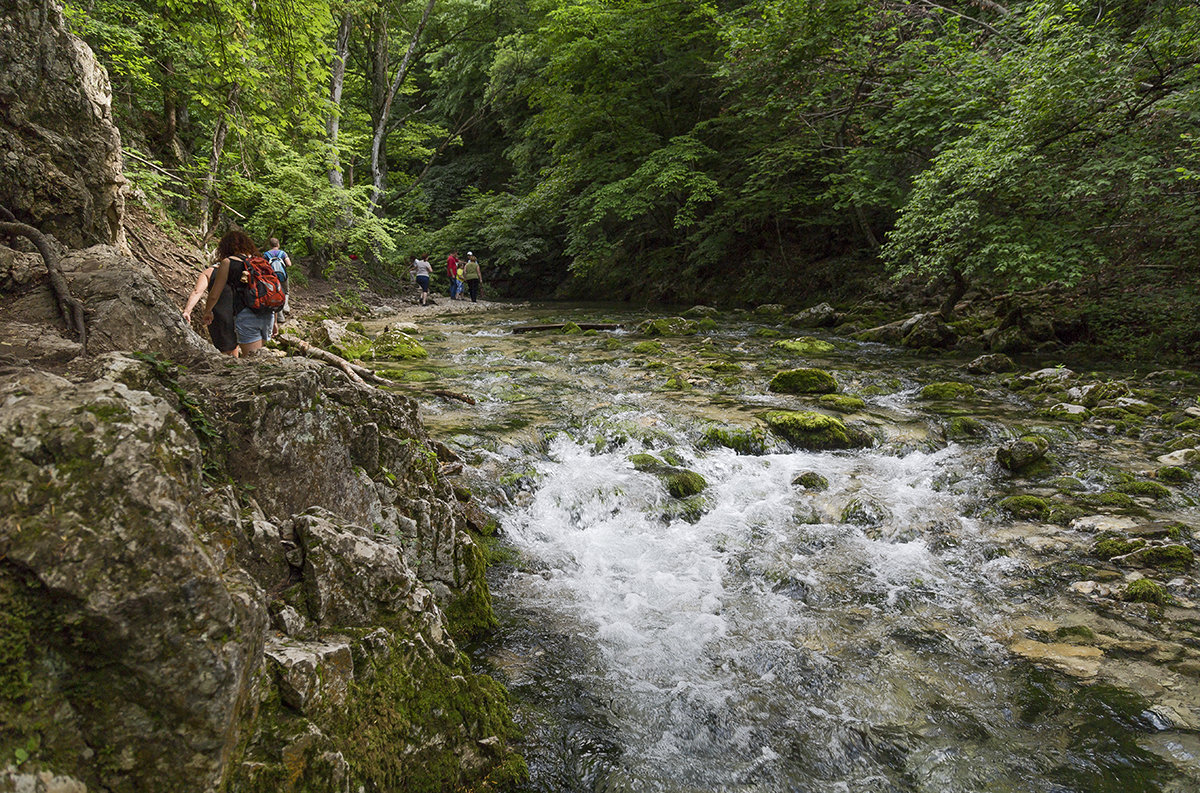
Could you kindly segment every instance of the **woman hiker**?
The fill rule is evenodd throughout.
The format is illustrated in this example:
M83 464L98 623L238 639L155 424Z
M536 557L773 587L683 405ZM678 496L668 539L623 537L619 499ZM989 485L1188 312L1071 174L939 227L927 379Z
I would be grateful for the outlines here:
M237 228L227 232L219 242L216 255L219 262L202 316L204 322L211 325L214 320L214 310L220 293L227 284L233 285L233 308L234 328L241 353L245 355L256 353L271 337L275 322L275 313L273 309L254 310L243 303L241 292L235 285L241 284L246 260L259 254L256 246L246 233Z
M481 272L479 262L473 253L469 251L467 255L467 260L462 269L461 274L467 286L472 303L477 302L481 284Z
M207 327L210 338L214 345L221 353L237 357L239 352L234 326L232 287L226 282L215 305L212 322ZM214 277L219 265L214 262L198 275L193 289L182 312L186 321L190 323L192 311L204 296L206 292L211 291Z

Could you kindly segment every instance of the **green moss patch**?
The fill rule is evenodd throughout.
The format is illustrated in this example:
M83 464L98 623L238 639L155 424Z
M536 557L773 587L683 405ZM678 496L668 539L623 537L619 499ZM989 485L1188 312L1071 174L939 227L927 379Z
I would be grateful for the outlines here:
M803 356L820 355L834 351L835 345L827 341L807 336L799 338L775 341L770 349L790 354Z
M1157 582L1144 578L1133 582L1127 585L1121 595L1121 599L1130 602L1143 602L1163 606L1168 600L1168 596L1164 588Z
M1049 507L1043 499L1030 495L1015 495L1003 499L999 504L1000 508L1017 518L1026 519L1046 519L1050 512Z
M838 385L833 376L824 370L812 368L797 369L781 371L774 376L768 385L768 390L778 393L795 394L824 394L836 392Z
M856 448L870 445L870 440L863 433L849 429L841 420L824 414L811 411L770 411L763 417L771 431L798 447L811 450L827 450Z
M862 399L852 396L837 394L825 394L819 397L818 402L822 407L842 413L854 413L863 410L867 404Z
M370 345L371 357L396 360L427 358L429 354L422 345L415 339L402 331L392 329L382 332Z
M1192 480L1193 476L1191 472L1184 468L1176 466L1163 466L1156 471L1155 477L1161 481L1176 484L1186 483Z
M829 483L827 478L814 471L808 471L800 474L793 479L791 483L794 486L798 486L808 490L823 491L828 489Z
M765 454L767 450L767 441L766 434L763 429L759 427L748 428L711 426L706 428L700 442L701 448L724 447L729 448L743 455L758 455Z
M637 328L638 332L650 336L687 336L696 334L699 330L697 322L680 317L666 317L643 321Z

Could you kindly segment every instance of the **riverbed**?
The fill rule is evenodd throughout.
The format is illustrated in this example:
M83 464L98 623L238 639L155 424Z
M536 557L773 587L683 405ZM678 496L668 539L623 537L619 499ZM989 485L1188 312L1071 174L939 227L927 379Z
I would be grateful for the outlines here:
M1088 555L1100 533L1158 521L1200 527L1199 491L1191 480L1171 485L1169 496L1131 498L1118 509L1097 507L1116 482L1154 476L1160 436L1095 421L1056 421L1030 393L1002 377L967 374L965 356L930 358L743 314L721 316L696 335L651 338L634 330L650 313L605 306L526 306L484 314L444 315L419 323L429 358L395 365L391 370L420 400L428 431L464 458L464 480L500 523L489 579L501 628L474 652L475 660L509 687L535 791L1022 791L1190 791L1200 789L1200 656L1194 568L1158 577L1171 595L1166 606L1123 601L1120 592L1147 572L1108 564ZM800 450L762 430L762 414L779 409L829 412L871 437L869 448L831 451ZM863 400L838 412L814 397L773 393L766 387L777 370L817 367L835 376L839 393ZM996 463L996 448L1032 431L1051 442L1050 466L1035 478L1014 476ZM1067 521L1021 518L997 505L1014 493L1089 505ZM672 496L661 477L630 459L645 454L704 478L698 495ZM569 322L621 324L613 331L512 333L515 326ZM973 385L969 399L937 400L921 395L926 384L948 381ZM754 439L753 449L714 444L712 428L733 429ZM776 342L800 337L820 342L803 355L780 349ZM1016 372L1063 369L1055 360L1029 360ZM432 396L434 388L468 394L476 405ZM1178 384L1163 399L1193 400ZM824 486L801 485L802 474L817 474ZM1122 372L1088 373L1109 382Z

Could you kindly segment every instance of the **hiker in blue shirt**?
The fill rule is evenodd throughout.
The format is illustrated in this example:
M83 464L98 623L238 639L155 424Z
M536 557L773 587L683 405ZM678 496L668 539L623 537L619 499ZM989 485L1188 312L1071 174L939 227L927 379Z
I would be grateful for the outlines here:
M271 263L273 269L277 274L283 286L285 297L284 307L279 311L279 321L283 321L285 314L290 311L290 304L287 298L289 288L287 274L287 269L293 266L286 252L280 249L280 241L273 237L269 239L270 247L264 254L265 258Z

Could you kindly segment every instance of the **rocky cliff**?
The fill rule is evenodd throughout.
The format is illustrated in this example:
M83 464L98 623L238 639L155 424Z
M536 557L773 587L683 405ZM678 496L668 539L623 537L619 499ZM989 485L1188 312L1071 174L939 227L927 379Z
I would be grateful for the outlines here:
M428 791L502 788L523 775L523 762L509 747L514 731L501 687L473 671L454 640L493 622L481 553L469 535L462 505L446 476L449 450L427 437L414 402L400 394L348 382L333 368L307 360L271 358L242 363L219 355L184 322L150 269L110 244L75 250L59 245L68 288L88 307L89 356L62 325L39 257L17 242L0 239L0 563L0 791ZM104 123L74 139L45 125L39 109L47 97L76 98L84 116L104 121L104 76L77 69L91 54L64 31L53 5L17 0L0 9L0 161L5 202L63 242L120 239L119 171L112 172Z
M0 4L0 203L20 219L74 247L102 242L124 248L124 232L121 221L124 207L120 136L111 119L111 91L107 75L86 44L68 32L59 6L51 0L7 0Z

